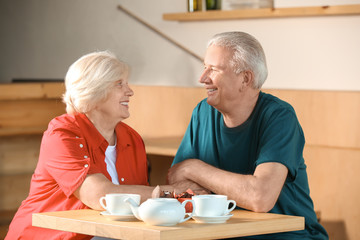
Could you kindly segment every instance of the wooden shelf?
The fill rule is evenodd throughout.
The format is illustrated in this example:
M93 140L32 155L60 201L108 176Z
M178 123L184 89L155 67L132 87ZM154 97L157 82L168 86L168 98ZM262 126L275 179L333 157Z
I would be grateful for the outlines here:
M249 9L243 9L227 11L216 10L208 11L191 12L179 13L173 13L163 14L163 19L170 21L193 21L216 20L246 19L259 18L270 18L293 17L320 16L350 15L360 15L360 3L355 5L324 6L318 7L307 7L285 8L271 8Z

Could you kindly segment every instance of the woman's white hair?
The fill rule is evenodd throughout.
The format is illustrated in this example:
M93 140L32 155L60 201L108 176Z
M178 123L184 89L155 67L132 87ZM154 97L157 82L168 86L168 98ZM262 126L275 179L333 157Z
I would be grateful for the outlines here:
M81 57L70 66L65 77L65 83L66 91L63 97L63 101L66 105L66 110L67 114L84 113L88 112L94 108L96 104L106 99L112 84L117 81L128 77L129 72L129 68L127 64L117 59L117 57L112 53L108 51L100 51L87 54Z
M238 74L244 70L251 70L254 74L254 81L253 88L260 89L267 77L268 73L265 55L264 51L261 45L254 37L249 34L242 32L223 32L225 33L216 34L213 38L208 41L208 47L214 45L224 47L230 49L234 51L232 59L230 63L235 73Z

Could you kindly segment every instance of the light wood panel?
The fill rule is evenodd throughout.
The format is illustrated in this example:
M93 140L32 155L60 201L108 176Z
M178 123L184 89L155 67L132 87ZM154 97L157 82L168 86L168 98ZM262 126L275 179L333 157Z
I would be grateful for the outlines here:
M332 235L331 239L341 239L355 240L360 238L356 224L360 222L359 217L360 211L359 178L357 174L360 170L360 92L342 91L277 90L265 89L264 91L275 95L284 100L288 101L295 109L305 134L306 142L304 155L307 163L311 193L316 209L321 211L322 221ZM18 84L0 85L0 179L2 184L0 191L4 193L0 199L0 209L7 209L16 208L27 195L30 177L37 160L41 136L52 117L62 114L66 110L60 99L63 91L63 85L58 83L50 84ZM136 95L130 99L130 109L131 117L125 121L143 136L153 169L151 175L153 184L164 183L164 177L189 122L193 109L199 101L206 97L205 89L196 87L191 88L181 87L143 86L131 85Z
M18 83L16 84L0 84L0 183L0 192L2 193L0 199L0 211L17 209L22 201L28 196L30 180L37 163L42 133L45 131L49 122L52 118L65 112L65 105L60 101L64 90L64 85L61 83Z
M48 124L51 119L65 112L65 106L60 100L56 99L48 99L44 100L34 99L27 99L29 100L23 99L25 100L7 101L0 101L0 135L6 136L16 134L28 132L29 133L40 133L46 130Z
M8 227L15 213L14 209L9 211L0 211L0 239L5 239L5 237L8 231Z
M64 87L63 83L27 83L23 84L17 83L19 84L0 84L0 136L5 136L29 134L40 134L46 129L49 122L54 117L65 113L65 105L61 102L61 97L64 91Z
M145 148L146 146L146 151L148 154L152 154L168 156L175 156L175 155L180 144L182 140L182 136L178 136L176 137L170 137L150 138L144 138Z
M162 185L166 185L167 183L167 172L168 170L171 166L173 159L174 158L170 155L166 156L167 155L148 154L147 156L149 163L150 169L150 173L149 177L151 186Z
M307 144L321 146L349 148L355 149L360 148L360 107L360 92L334 91L285 90L277 90L265 89L264 91L272 94L292 104L297 114L304 131ZM192 111L199 101L206 97L206 91L202 88L161 87L137 86L132 86L135 95L130 102L130 118L125 121L137 130L145 138L157 138L179 136L183 135L190 120Z
M307 169L311 194L316 209L321 211L321 217L324 225L332 223L329 229L333 236L329 239L344 239L344 236L335 235L340 232L347 232L349 239L360 239L360 233L357 228L360 221L360 180L359 176L360 168L360 149L355 150L351 149L322 147L314 146L306 146L304 152L304 157L308 168Z
M39 150L40 148L41 135L33 135L27 136L0 137L0 192L2 193L0 199L0 211L17 209L21 203L27 196L29 192L30 180L38 161Z
M247 9L241 9L225 11L218 10L206 11L187 12L177 13L171 13L163 14L163 19L171 21L191 21L214 20L222 20L241 19L264 18L296 17L317 16L323 16L346 15L360 15L360 4L354 5L325 6L305 7L281 8L269 8Z
M23 200L28 196L30 183L31 178L32 174L18 174L14 175L0 175L0 190L1 194L0 201L0 211L5 210L13 210L18 208Z
M305 133L307 144L314 145L351 148L360 148L360 110L360 92L292 90L277 90L265 89L264 91L275 95L291 103L296 111ZM202 88L147 86L132 85L135 95L130 102L130 118L125 121L141 133L143 137L148 138L182 136L185 131L193 109L199 101L206 97L206 91ZM28 96L29 100L10 101L19 98L15 96L6 98L1 93L0 106L0 135L7 135L25 133L41 133L45 130L50 119L65 112L65 107L60 99L64 85L57 83L39 84L43 87L38 87L38 93ZM34 84L5 84L5 86L0 85L0 92L11 92L18 91L22 95L24 90ZM44 96L51 96L49 100L43 101ZM9 86L14 86L15 90L11 90ZM36 89L35 84L32 88Z
M360 149L360 92L340 91L321 91L299 90L272 90L266 89L264 91L275 95L291 104L295 109L305 134L307 144L312 145L347 148L351 148Z
M57 99L61 98L61 97L64 92L65 87L63 83L53 82L55 83L51 83L20 83L12 84L14 83L6 84L0 84L0 100L11 100L34 99L51 99L55 98Z
M32 173L36 166L38 159L41 140L42 135L27 135L23 136L1 137L0 140L0 175L22 174L27 173Z
M148 138L182 136L184 133L190 120L191 114L193 109L201 99L206 98L206 93L204 89L200 88L173 87L151 86L139 86L133 85L132 88L135 94L130 100L130 118L125 121L138 131L143 137Z
M359 239L359 234L354 224L359 222L360 205L355 204L360 201L359 179L356 175L359 171L360 132L360 92L342 91L279 90L266 89L263 91L272 94L288 102L294 107L306 137L305 158L308 168L310 187L316 210L321 211L323 225L328 227L331 239ZM191 113L197 102L206 97L205 91L201 88L194 88L189 92L181 88L163 87L159 88L155 87L147 88L140 86L134 86L135 96L131 103L131 117L127 122L143 134L148 151L153 154L167 154L173 156L190 119ZM148 106L158 106L155 112L151 107L145 115L142 108L148 108ZM169 165L169 159L159 158L164 164ZM176 102L173 98L185 99L185 102ZM163 121L169 121L172 125L165 126ZM162 117L164 113L168 114L167 118ZM152 95L146 95L148 89ZM164 169L162 175L167 174ZM163 181L160 177L157 181ZM153 95L158 96L153 99Z

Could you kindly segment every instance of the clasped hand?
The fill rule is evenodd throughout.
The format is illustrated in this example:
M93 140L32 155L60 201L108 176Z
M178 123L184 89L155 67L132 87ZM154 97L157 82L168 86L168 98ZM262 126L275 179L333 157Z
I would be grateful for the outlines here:
M210 191L197 183L191 178L192 174L197 170L196 165L203 161L201 161L197 159L188 159L176 164L169 169L167 177L168 183L172 185L175 189L175 193L179 193L184 192L188 189L190 189L197 195L204 194L208 194L212 191Z

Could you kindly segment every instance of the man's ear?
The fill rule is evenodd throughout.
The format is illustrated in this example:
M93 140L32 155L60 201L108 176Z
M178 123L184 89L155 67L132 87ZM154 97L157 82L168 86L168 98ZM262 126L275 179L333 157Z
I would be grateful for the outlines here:
M254 76L253 72L249 70L246 70L244 71L243 84L248 87L250 86L251 87L254 81Z
M254 76L253 72L249 70L246 70L242 72L243 77L242 80L240 91L241 92L245 89L249 87L251 87L252 88L254 80Z

